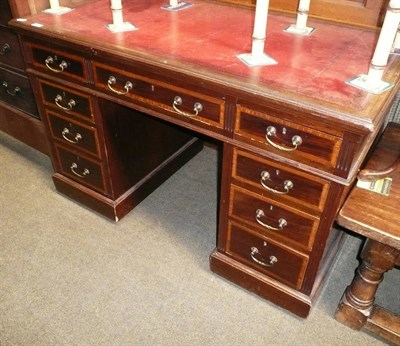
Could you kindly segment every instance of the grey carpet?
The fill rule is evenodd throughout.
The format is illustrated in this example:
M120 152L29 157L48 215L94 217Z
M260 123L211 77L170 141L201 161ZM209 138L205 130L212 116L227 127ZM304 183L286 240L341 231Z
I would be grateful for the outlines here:
M2 346L17 345L234 345L380 345L385 343L368 334L351 330L334 320L334 313L344 289L350 282L358 262L356 257L361 241L353 236L348 237L345 244L316 305L307 319L301 319L209 272L208 257L215 245L216 219L216 168L217 154L215 149L207 147L116 225L57 193L51 181L52 166L47 157L5 135L0 132L0 342ZM398 293L400 278L398 270L387 274L384 284L380 290L379 301L400 311Z

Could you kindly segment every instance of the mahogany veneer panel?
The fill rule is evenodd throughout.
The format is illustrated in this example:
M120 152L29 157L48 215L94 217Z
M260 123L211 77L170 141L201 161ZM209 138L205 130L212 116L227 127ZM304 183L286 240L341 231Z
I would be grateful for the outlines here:
M48 119L50 131L52 138L59 141L64 144L77 147L91 154L98 156L100 155L99 142L97 132L95 128L76 121L50 111L45 111Z
M300 288L303 280L304 274L308 261L308 257L299 253L290 251L270 241L266 238L257 235L234 223L229 223L228 228L228 237L227 254L251 267L255 268L259 271L267 274L278 280L295 287ZM257 249L256 253L252 250Z
M269 238L278 240L286 245L294 247L306 253L312 249L313 244L319 223L319 218L275 201L260 197L236 186L232 185L230 204L230 213L237 221L244 222L263 235ZM279 220L283 219L288 223L281 229L272 230L258 223L257 219L271 227L278 228ZM262 217L256 217L257 210L262 210L264 214Z
M238 182L244 184L248 188L253 188L260 194L293 205L299 205L303 208L321 212L324 208L330 184L329 181L313 176L299 170L293 169L278 163L241 150L234 150L232 177ZM263 182L267 186L278 191L284 191L284 182L289 179L293 184L293 188L289 190L287 194L274 194L266 189L261 183L262 179L261 172L268 172L271 178Z

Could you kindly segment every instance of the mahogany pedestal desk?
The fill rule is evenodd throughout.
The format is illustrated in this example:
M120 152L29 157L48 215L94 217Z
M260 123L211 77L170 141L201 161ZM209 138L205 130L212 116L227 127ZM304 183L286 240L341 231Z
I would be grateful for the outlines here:
M355 329L365 328L396 344L400 345L400 316L374 304L374 297L379 285L382 281L385 272L392 269L396 265L400 265L400 225L398 217L400 210L400 124L390 123L385 131L383 137L368 163L365 176L378 176L380 169L393 179L388 196L359 187L355 187L350 194L338 216L339 224L368 238L361 254L362 263L358 268L352 283L347 288L343 296L336 313L337 320ZM386 167L393 167L388 171Z
M317 30L309 37L287 33L285 29L295 21L295 16L273 13L269 16L266 52L279 63L269 66L250 67L238 60L237 55L250 52L254 17L253 9L200 0L184 11L171 12L160 9L165 0L124 1L124 20L136 25L138 30L119 33L110 32L106 26L112 19L109 0L89 0L68 13L58 16L37 12L23 18L15 18L10 24L20 35L29 75L51 146L51 156L55 171L53 179L58 191L115 221L119 220L199 150L198 137L219 142L219 154L221 158L217 245L210 257L210 268L214 272L302 317L308 315L341 244L342 232L331 229L342 201L389 111L400 84L400 58L391 56L384 78L394 86L381 95L373 95L347 85L346 81L367 71L377 38L377 31L320 21L309 21Z

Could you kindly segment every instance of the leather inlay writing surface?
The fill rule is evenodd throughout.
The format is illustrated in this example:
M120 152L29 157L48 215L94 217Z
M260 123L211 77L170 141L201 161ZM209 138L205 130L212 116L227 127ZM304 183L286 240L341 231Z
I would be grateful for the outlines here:
M134 23L139 29L135 31L113 34L104 26L112 21L109 1L101 0L94 3L78 7L73 11L62 16L55 16L43 14L34 17L25 24L30 26L34 21L44 25L40 30L62 35L66 33L77 42L96 42L103 47L116 50L120 49L127 53L151 59L156 58L159 63L218 79L233 78L242 82L244 89L257 90L262 93L264 88L276 92L292 93L352 109L356 111L364 109L370 100L370 95L345 84L348 79L368 71L369 64L377 37L376 32L315 21L308 23L317 29L311 37L289 34L283 31L287 26L295 21L295 16L269 15L265 52L279 62L273 66L249 68L237 59L236 54L250 52L254 15L254 10L197 1L193 7L179 12L170 12L161 10L159 0L139 1L125 1L124 6L124 20Z

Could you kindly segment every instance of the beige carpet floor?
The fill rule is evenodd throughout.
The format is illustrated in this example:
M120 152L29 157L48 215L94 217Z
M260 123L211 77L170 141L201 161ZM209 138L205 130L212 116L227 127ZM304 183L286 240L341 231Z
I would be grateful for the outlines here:
M277 345L378 345L385 344L369 334L351 330L334 320L336 306L358 263L356 257L361 240L353 236L349 236L313 310L307 319L301 319L213 274L209 269L208 257L215 246L216 220L216 172L217 150L207 147L116 225L57 193L51 181L52 166L47 157L5 135L0 134L0 346L17 345L94 345L230 345L234 346ZM379 292L378 301L399 311L400 272L389 272Z

